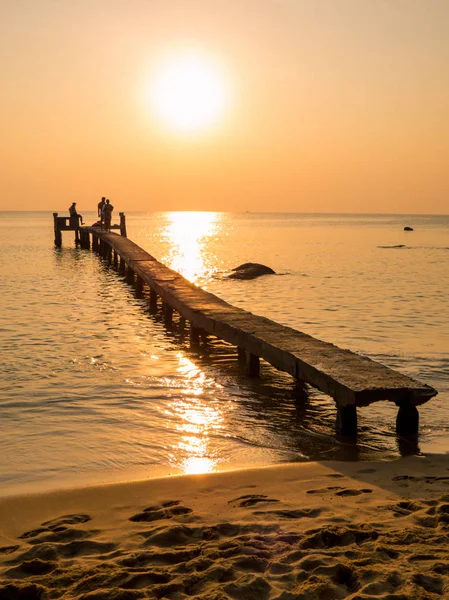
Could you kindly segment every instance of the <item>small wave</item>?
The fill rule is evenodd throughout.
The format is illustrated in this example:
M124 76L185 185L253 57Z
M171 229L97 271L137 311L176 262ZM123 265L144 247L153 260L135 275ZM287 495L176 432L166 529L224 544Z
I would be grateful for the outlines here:
M403 244L397 244L399 245L378 246L378 248L387 249L401 249L405 248L411 250L449 250L449 247L441 246L407 246Z
M292 276L307 277L311 276L307 273L304 273L292 271L286 271L284 272L278 272L274 273L275 275L282 276Z

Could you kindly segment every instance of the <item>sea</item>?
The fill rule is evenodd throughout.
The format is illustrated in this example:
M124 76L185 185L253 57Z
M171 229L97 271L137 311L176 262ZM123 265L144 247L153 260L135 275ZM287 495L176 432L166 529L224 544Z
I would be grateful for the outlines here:
M304 398L298 395L294 379L263 362L260 379L249 379L238 365L236 349L216 339L197 351L175 327L166 328L160 314L150 314L147 297L138 297L133 287L93 252L75 246L73 232L63 232L63 247L55 249L52 212L0 212L0 496L188 473L192 474L303 461L393 460L407 454L449 453L449 215L306 214L194 212L126 212L128 237L167 266L232 304L371 358L438 389L438 395L420 408L419 439L405 444L395 434L396 405L381 401L359 411L359 436L353 444L335 437L335 401L311 387ZM268 264L276 273L251 280L228 279L231 269L246 261ZM82 215L89 225L96 221L95 211Z

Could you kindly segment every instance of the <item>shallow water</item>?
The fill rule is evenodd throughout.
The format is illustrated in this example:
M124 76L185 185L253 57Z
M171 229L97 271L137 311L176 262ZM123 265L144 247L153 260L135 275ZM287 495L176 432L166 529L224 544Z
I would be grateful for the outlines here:
M421 423L418 448L402 449L394 433L395 407L385 402L359 411L360 436L356 445L341 444L334 437L335 406L331 399L312 389L306 402L297 401L293 379L264 364L261 380L249 380L239 370L234 349L218 341L199 354L191 351L186 341L165 328L158 315L150 316L146 299L137 299L132 288L94 254L74 247L72 231L63 233L63 249L54 250L51 213L0 213L1 312L0 316L1 378L0 387L0 494L87 483L184 472L191 473L292 461L332 459L389 459L405 451L442 452L449 451L449 358L448 281L449 217L423 216L315 215L196 213L127 214L128 237L169 266L231 303L368 356L437 388L440 394L420 409ZM278 273L250 281L228 280L225 276L231 268L249 260L269 265ZM85 220L92 223L96 216L85 213ZM405 224L415 229L404 233Z

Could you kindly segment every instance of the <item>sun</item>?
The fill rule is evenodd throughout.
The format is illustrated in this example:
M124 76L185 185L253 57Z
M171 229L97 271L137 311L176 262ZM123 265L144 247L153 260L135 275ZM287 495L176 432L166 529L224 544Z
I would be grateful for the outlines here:
M209 129L220 121L229 105L230 95L230 87L224 72L217 61L207 54L195 51L184 51L171 56L159 64L154 73L150 87L150 99L151 107L158 121L175 132L194 133Z

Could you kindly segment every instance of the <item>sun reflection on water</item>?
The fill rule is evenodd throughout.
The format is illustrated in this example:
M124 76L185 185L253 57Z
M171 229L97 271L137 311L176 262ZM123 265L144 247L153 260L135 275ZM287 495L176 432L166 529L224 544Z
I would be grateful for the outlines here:
M178 372L184 376L185 386L182 392L185 398L184 400L177 399L172 405L171 409L175 416L175 428L181 435L179 442L173 449L174 461L177 467L187 474L195 474L206 473L214 471L218 463L217 454L212 447L211 436L223 427L224 416L210 397L210 403L206 403L204 396L208 395L209 390L217 387L216 383L206 377L205 373L180 352L178 356L179 363Z
M170 244L169 256L163 257L162 262L181 274L194 283L204 283L212 276L212 270L207 257L207 241L217 235L221 227L222 214L215 212L172 212L166 214L167 224L162 234Z

